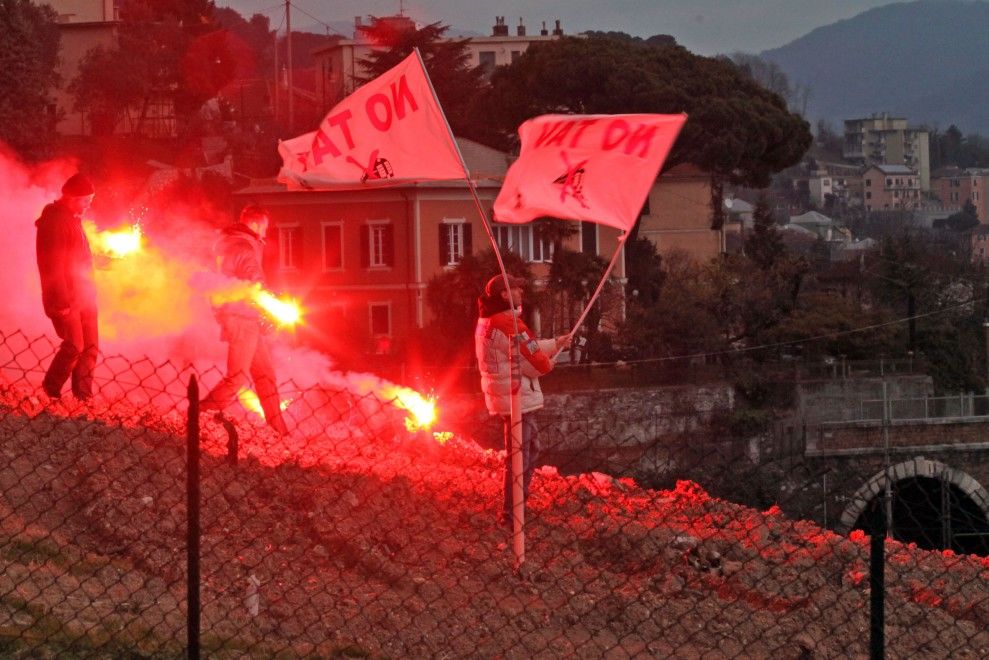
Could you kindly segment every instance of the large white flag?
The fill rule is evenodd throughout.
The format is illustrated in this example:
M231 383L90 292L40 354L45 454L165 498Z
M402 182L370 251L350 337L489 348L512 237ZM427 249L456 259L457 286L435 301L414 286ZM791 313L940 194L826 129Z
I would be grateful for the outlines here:
M687 115L628 114L624 115L543 115L526 121L519 128L521 143L520 157L510 167L494 206L495 221L508 223L526 223L543 216L593 222L628 231L634 225L649 191L686 120Z
M278 179L292 188L324 189L329 188L361 188L422 180L455 180L467 178L460 157L417 52L413 53L398 65L361 87L334 107L325 117L317 130L279 143L279 152L284 162Z

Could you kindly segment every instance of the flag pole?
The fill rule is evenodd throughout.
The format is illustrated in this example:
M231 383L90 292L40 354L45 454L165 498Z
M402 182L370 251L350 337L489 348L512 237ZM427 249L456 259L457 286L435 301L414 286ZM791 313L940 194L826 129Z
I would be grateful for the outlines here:
M522 430L520 397L521 385L521 358L520 354L518 320L513 310L513 336L509 342L509 359L511 377L510 416L512 487L513 552L516 570L520 569L525 560L525 550L524 525L525 511L523 479ZM427 71L418 47L413 49L419 62L431 93L443 119L448 135L460 161L466 183L494 252L502 276L511 310L516 308L506 267L489 221L480 200L461 151L444 112Z
M570 333L570 337L574 335L580 327L603 288L630 234L627 230L619 237L619 241L614 254L604 272L600 281Z

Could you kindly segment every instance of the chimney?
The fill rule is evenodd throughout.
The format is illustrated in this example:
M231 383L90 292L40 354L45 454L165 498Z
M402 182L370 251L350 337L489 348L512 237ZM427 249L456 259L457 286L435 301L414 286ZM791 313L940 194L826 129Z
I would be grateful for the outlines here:
M517 36L526 36L526 30L525 26L521 17L520 17L519 21L519 25L517 27Z
M540 31L540 35L543 36L547 36L550 34L549 33L546 27L546 23L544 20L542 23L542 27Z
M563 31L561 27L561 22L558 18L555 22L555 28L552 34L555 36L563 36Z
M492 36L509 36L509 30L507 25L505 21L505 17L501 16L496 16L496 23L493 29Z
M354 16L354 38L356 39L360 38L361 34L362 22L362 16Z

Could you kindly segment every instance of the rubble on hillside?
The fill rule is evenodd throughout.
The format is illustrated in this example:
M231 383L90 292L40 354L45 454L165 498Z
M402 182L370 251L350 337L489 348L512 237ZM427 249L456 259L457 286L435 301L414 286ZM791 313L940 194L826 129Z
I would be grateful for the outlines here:
M540 468L533 481L527 516L525 567L513 571L510 534L495 519L502 495L503 456L458 435L441 445L428 434L394 433L391 425L311 419L304 429L282 441L261 424L239 421L239 458L235 466L226 459L228 436L221 423L202 416L202 555L204 640L234 656L331 654L345 649L392 657L709 657L864 657L869 651L869 539L860 533L848 538L784 516L776 507L761 512L713 498L695 483L683 481L669 491L655 491L599 473L563 477L550 467ZM0 633L9 640L57 621L62 639L102 634L150 652L181 648L185 638L186 471L184 410L157 411L120 402L74 407L43 402L14 386L0 391L0 445L6 458L0 472L1 592ZM989 559L926 551L892 541L887 545L887 638L889 656L984 657L989 653Z

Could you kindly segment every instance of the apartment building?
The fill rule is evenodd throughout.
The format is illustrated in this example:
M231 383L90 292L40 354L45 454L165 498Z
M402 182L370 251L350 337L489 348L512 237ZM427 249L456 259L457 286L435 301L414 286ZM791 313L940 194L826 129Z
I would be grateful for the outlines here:
M712 192L710 175L693 164L680 164L668 170L653 184L640 218L639 235L652 241L661 255L679 252L689 255L693 260L703 263L726 251L723 228L712 228Z
M925 129L909 127L906 119L892 117L887 113L879 113L867 118L844 120L844 133L843 157L866 167L873 165L901 165L915 171L919 178L921 191L930 191L930 171L929 134Z
M866 169L862 176L863 184L863 203L866 211L914 210L921 205L921 196L920 177L916 171L902 165L872 165Z
M438 274L455 267L466 255L484 251L490 243L470 192L463 182L428 182L356 191L288 191L282 184L260 181L236 193L239 201L261 203L271 211L273 224L269 232L270 250L266 271L274 286L304 299L311 328L322 330L315 342L329 352L394 353L432 319L425 292L429 281ZM529 264L538 286L546 281L553 258L553 246L537 236L533 225L493 224L493 232L502 252L512 251ZM457 139L466 162L475 178L480 204L489 218L508 165L508 155L464 139ZM619 230L582 222L566 244L572 251L589 250L609 260L618 245ZM612 276L624 282L624 260L620 259ZM541 324L537 315L534 330Z
M989 222L989 202L987 198L989 186L989 169L977 168L962 169L956 168L945 168L935 172L932 178L932 193L939 198L946 209L959 210L970 200L977 212L978 217L981 223Z
M91 119L83 113L73 109L74 99L67 90L69 84L78 75L79 65L88 51L98 46L112 47L116 42L116 31L119 19L120 0L45 0L44 4L49 5L56 13L61 40L60 45L58 73L62 84L55 94L53 112L57 112L61 118L56 127L57 132L63 135L85 135L92 131Z
M367 72L360 62L378 47L361 32L363 25L361 17L356 17L354 39L345 39L313 53L316 71L316 98L326 111L352 92L359 85L357 81L366 76ZM530 34L521 19L512 35L504 17L497 17L490 36L471 37L467 47L471 66L481 66L490 74L498 66L510 64L533 44L559 39L564 34L559 21L555 21L555 26L550 32L544 21L538 33ZM417 29L415 22L405 14L380 18L389 28L398 31ZM464 38L454 36L446 40L460 40Z

